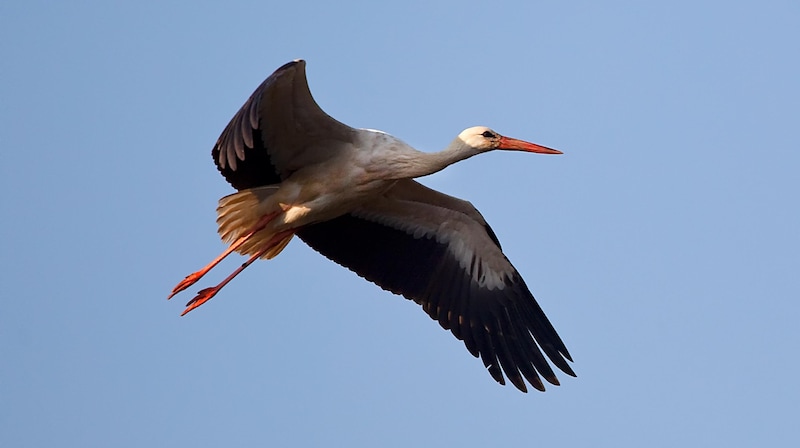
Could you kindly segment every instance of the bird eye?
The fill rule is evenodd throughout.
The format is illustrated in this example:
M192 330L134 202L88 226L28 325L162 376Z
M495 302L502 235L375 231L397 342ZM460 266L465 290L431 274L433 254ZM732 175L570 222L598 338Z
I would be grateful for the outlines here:
M481 135L486 138L491 138L495 137L495 133L494 135L491 131L486 130L488 131L484 131Z

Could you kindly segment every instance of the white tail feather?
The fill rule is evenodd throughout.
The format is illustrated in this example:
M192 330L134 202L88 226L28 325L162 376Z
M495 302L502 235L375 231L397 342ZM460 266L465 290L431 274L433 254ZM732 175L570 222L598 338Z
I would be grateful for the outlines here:
M268 199L278 190L279 186L263 186L241 191L221 198L217 208L217 215L218 232L223 242L230 244L249 232L263 216L276 211L276 206ZM250 255L262 249L276 233L268 226L251 237L235 251L241 254ZM260 258L273 258L283 250L292 238L292 234L277 243Z

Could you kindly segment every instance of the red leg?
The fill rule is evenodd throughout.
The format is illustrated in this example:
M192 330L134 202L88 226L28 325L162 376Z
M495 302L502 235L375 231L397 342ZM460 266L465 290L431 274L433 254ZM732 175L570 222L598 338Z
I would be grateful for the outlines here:
M252 263L286 238L294 234L294 230L288 230L274 235L272 239L240 266L221 282L216 286L203 289L191 300L187 304L187 308L182 312L181 317L209 300L215 295L228 283Z
M208 264L201 269L185 277L172 291L166 300L170 299L178 293L186 289L195 283L220 262L233 252L257 232L264 229L269 222L282 212L275 212L263 216L251 229L246 235L240 237L223 252Z

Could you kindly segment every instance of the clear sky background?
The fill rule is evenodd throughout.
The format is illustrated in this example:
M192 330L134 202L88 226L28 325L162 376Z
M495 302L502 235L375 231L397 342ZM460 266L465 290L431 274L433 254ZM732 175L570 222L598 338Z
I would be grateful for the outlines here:
M0 7L0 183L2 250L0 257L0 447L315 446L606 446L613 447L736 446L799 446L800 244L800 7L797 2L563 2L293 2L50 2L5 0ZM326 112L351 126L384 129L426 152L442 149L462 128L483 123L505 134L564 150L564 156L494 153L476 157L423 180L427 185L472 201L484 214L574 356L577 379L561 375L562 386L527 394L496 384L464 347L410 302L383 291L295 241L276 259L254 265L209 303L183 318L178 316L192 292L164 300L174 284L221 252L214 212L217 199L233 191L216 171L209 151L226 124L256 86L277 67L294 58L306 58L312 92ZM235 256L190 291L214 284L243 260Z

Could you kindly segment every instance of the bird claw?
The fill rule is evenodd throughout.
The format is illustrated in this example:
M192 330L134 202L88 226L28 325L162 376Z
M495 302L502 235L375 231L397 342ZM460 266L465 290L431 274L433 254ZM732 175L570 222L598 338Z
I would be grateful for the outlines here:
M187 276L177 285L173 289L171 293L167 298L168 301L170 299L180 292L186 289L198 281L202 276L198 271Z
M181 317L209 300L219 291L219 287L210 287L199 291L197 295L186 304L187 308L181 313Z

